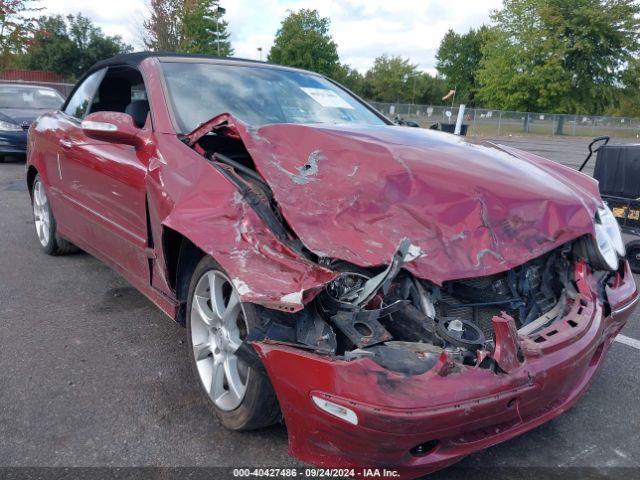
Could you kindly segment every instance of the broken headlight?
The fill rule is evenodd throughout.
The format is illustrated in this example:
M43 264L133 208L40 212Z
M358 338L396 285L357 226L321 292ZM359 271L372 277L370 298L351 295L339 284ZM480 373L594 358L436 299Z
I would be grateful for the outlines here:
M617 270L619 263L619 258L625 256L625 248L620 229L616 219L609 207L604 205L598 209L595 220L595 242L591 242L593 245L587 247L587 252L593 267L599 270L608 270L613 271Z

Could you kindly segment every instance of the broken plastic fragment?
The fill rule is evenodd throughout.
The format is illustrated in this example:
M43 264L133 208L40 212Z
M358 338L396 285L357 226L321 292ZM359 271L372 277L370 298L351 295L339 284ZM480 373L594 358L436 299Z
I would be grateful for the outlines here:
M392 260L387 268L382 272L366 282L356 302L355 303L360 306L364 306L369 303L379 289L388 285L398 273L403 265L416 259L424 254L420 247L412 244L409 239L405 238L400 242Z
M281 303L291 303L300 304L302 303L303 291L301 290L299 291L290 293L285 295L280 298Z
M233 278L232 281L237 291L240 296L245 295L251 292L251 291L247 284L242 280L238 278Z

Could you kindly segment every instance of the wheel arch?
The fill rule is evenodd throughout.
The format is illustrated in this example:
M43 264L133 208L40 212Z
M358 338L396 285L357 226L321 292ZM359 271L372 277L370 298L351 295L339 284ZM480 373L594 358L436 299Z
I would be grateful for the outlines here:
M207 254L181 233L163 224L162 229L162 247L164 254L168 282L170 287L175 293L178 304L178 308L176 321L184 326L186 317L186 306L188 297L189 285L193 273L199 261Z
M32 198L33 184L34 184L35 178L38 174L39 173L35 166L31 165L29 165L27 170L26 179L29 194Z

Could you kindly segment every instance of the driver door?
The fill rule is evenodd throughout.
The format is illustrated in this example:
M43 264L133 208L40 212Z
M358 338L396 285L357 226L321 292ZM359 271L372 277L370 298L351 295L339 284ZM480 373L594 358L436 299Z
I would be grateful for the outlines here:
M132 146L93 139L83 133L81 122L71 124L67 134L69 148L64 161L63 170L69 193L77 204L85 220L82 235L86 241L111 263L147 284L149 280L149 267L146 250L148 244L147 239L145 178L147 173L148 158ZM146 101L146 93L141 75L137 70L129 67L115 67L107 71L85 115L99 111L116 111L124 113L133 101ZM149 124L140 126L144 129L150 129Z

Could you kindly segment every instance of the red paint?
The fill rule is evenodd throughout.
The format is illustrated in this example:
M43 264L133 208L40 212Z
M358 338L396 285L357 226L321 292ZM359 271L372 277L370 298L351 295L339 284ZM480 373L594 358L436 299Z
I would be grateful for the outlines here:
M600 200L595 181L557 164L511 148L469 144L460 138L424 130L399 127L272 125L256 128L245 125L229 115L221 115L196 130L188 139L191 145L213 128L244 142L260 174L268 181L286 220L303 244L318 255L338 258L363 266L386 265L401 239L407 236L425 255L405 266L416 276L435 282L494 274L521 264L593 230L593 217ZM497 337L496 352L478 351L479 360L492 356L507 374L455 364L445 353L429 373L407 377L391 372L365 358L348 362L277 344L255 343L278 395L289 432L291 453L310 463L327 466L384 466L401 469L406 476L417 476L449 464L470 453L522 433L565 411L585 391L611 342L630 312L605 318L589 269L580 263L576 270L582 303L575 301L565 320L553 324L556 333L542 332L539 342L517 337L512 319L494 318ZM180 233L220 263L239 289L243 301L292 311L300 309L337 274L303 258L279 241L238 194L236 188L198 152L178 139L163 89L159 59L149 57L140 63L152 112L145 126L123 144L83 131L79 122L59 112L43 115L30 129L27 167L36 169L44 180L60 234L113 267L175 319L178 303L169 277L163 240L167 227ZM606 289L611 306L620 309L638 296L629 268ZM355 427L322 412L309 400L314 393L356 410L360 423ZM414 458L407 452L416 445L436 438L440 442L434 453ZM147 211L153 242L148 238ZM518 347L525 361L517 360Z
M495 335L495 349L492 356L502 371L508 373L518 367L520 363L518 359L518 338L516 326L513 318L503 312L502 316L497 316L493 318L492 322Z
M215 118L191 134L191 143L216 126L235 132L242 138L263 177L267 179L286 219L305 246L319 255L342 259L361 266L382 265L388 263L401 240L406 237L425 252L424 256L406 266L413 274L439 284L443 281L494 274L522 264L579 236L593 233L593 218L600 201L595 181L575 171L539 157L522 159L487 145L474 145L459 137L430 130L391 126L314 126L282 124L253 128L226 114Z
M325 358L287 346L263 343L254 344L264 362L277 393L287 426L290 453L306 462L329 467L385 467L398 469L404 478L414 478L447 466L474 452L517 436L561 414L573 405L589 386L615 336L625 323L631 311L612 317L604 317L601 305L589 287L589 272L579 268L576 272L581 295L587 305L576 303L564 319L549 326L540 336L547 338L542 344L525 337L517 339L525 358L522 363L512 364L509 373L497 374L479 367L446 368L446 356L430 371L421 375L407 377L386 370L367 358L347 362ZM318 409L311 401L311 394L327 399L356 411L359 423L353 426ZM627 304L637 297L633 278L627 266L622 292L611 292L613 302ZM408 453L414 446L432 440L438 440L438 445L432 453L417 457Z

